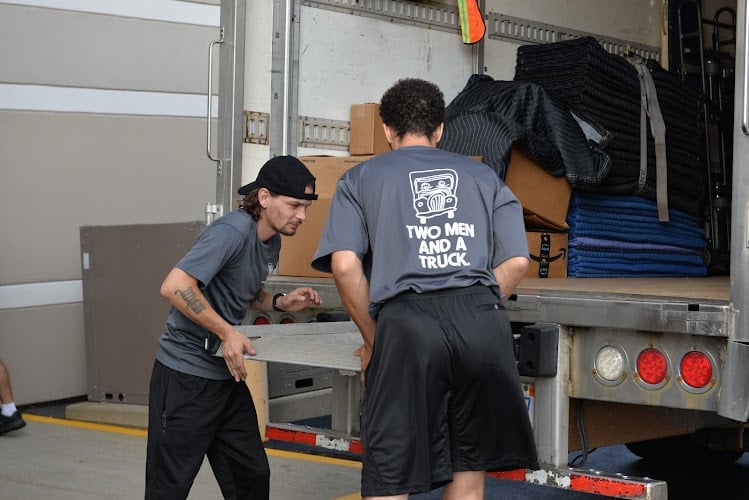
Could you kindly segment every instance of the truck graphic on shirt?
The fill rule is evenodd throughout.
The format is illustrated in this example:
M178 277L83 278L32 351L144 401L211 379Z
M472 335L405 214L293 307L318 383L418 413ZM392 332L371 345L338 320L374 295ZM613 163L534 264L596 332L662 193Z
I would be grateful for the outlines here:
M425 224L427 219L447 213L448 218L452 219L457 208L457 197L456 192L458 180L458 174L453 169L435 169L437 170L418 171L410 172L409 175L415 212L421 224Z

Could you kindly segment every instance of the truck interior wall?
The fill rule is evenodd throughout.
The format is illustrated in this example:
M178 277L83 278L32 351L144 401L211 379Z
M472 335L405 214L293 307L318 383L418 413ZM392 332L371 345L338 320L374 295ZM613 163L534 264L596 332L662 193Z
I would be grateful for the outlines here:
M8 365L18 405L86 394L83 306L80 293L40 303L19 298L50 290L61 282L81 290L80 226L178 222L204 219L204 207L215 197L215 166L205 156L205 102L208 43L218 35L218 27L208 17L203 25L183 20L182 11L202 6L188 2L172 2L166 7L174 19L149 17L160 8L138 13L138 5L86 5L109 12L87 12L79 2L58 1L54 8L34 7L34 2L0 3L0 209L4 215L0 254L0 355ZM169 109L169 102L188 103L188 109ZM212 7L218 15L218 1L211 1ZM32 290L19 295L17 289ZM2 298L12 296L11 305Z
M246 15L245 26L252 26L252 29L247 29L245 35L245 47L244 110L250 110L269 114L271 110L271 77L272 53L270 41L273 37L273 1L251 1L246 3ZM242 183L248 183L255 179L261 166L269 157L269 146L265 144L252 144L244 143L242 149Z
M426 29L311 7L301 6L299 17L299 68L296 76L299 80L298 115L345 121L350 120L350 106L357 103L378 102L383 92L399 78L413 76L432 80L439 84L448 102L463 88L472 71L472 47L462 43L458 34ZM270 79L272 60L269 41L273 36L273 2L247 2L247 26L254 26L247 34L245 55L245 109L267 113L271 111ZM243 149L243 182L253 179L262 164L268 157L268 145L244 144ZM348 155L347 151L332 149L299 147L295 153L300 156L313 155Z
M465 85L472 71L472 47L462 43L456 34L395 23L311 7L301 6L300 16L299 73L298 115L337 120L349 120L350 104L379 101L383 91L399 77L416 76L432 80L441 86L448 104ZM518 0L507 1L487 0L484 12L495 12L655 46L661 46L661 5L647 0L628 0L614 3L603 0L577 0L561 3L550 3L539 0L524 1ZM270 113L270 86L271 58L269 40L272 36L274 2L247 2L247 26L259 27L248 31L246 40L245 89L245 110ZM485 71L496 79L513 79L517 43L485 39ZM268 155L268 145L245 144L243 150L243 181L251 180ZM330 154L347 155L346 151L318 148L299 148L298 155Z
M318 116L338 120L349 120L351 103L378 102L383 92L400 78L418 77L438 83L448 103L463 88L471 73L472 48L462 43L459 36L454 33L420 28L315 8L303 7L300 15L299 114L305 116Z
M594 34L630 41L656 47L661 47L663 8L660 2L653 2L649 0L621 0L614 2L603 0L574 0L563 2L547 2L543 0L486 0L485 11L498 13ZM513 80L515 69L516 43L493 40L486 40L485 45L485 61L486 73L498 80Z

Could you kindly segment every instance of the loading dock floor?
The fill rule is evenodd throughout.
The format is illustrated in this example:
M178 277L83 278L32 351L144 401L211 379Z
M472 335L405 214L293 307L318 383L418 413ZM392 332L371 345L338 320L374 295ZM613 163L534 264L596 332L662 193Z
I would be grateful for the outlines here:
M118 500L143 498L146 430L76 421L25 413L24 418L27 423L26 428L0 436L0 499L15 500L44 498L58 500L107 499ZM286 451L269 449L268 454L271 467L271 498L281 500L307 499L312 500L350 500L359 498L360 462ZM204 463L188 498L194 500L221 499L220 491L208 465Z
M42 498L54 500L105 499L118 500L143 499L146 435L145 429L103 423L92 423L55 416L64 413L35 409L36 413L23 412L28 425L23 429L0 436L0 497L4 500L24 500ZM271 469L271 500L359 500L360 465L359 461L267 448ZM641 462L623 446L600 448L591 455L589 467L632 475L655 477L669 481L669 497L678 500L685 498L735 500L744 499L749 478L749 452L734 466L721 471L672 469L666 464L649 464ZM605 498L595 495L542 487L526 483L489 478L487 482L486 498L508 500L590 500ZM191 492L189 500L220 499L220 492L207 463L201 470ZM440 500L441 490L411 497L415 500Z

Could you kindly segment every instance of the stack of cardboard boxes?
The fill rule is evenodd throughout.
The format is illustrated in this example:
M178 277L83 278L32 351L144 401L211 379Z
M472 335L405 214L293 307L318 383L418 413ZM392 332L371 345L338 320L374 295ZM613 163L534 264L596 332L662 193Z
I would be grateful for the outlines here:
M573 188L565 176L555 177L532 160L518 147L513 146L510 160L504 181L522 204L531 261L526 277L545 278L565 278L567 274L567 247L568 239L566 217Z
M312 268L310 264L319 242L338 180L345 171L375 155L389 151L390 147L385 137L379 112L379 106L376 102L351 105L350 139L349 156L305 156L300 158L316 178L316 191L320 197L307 209L307 218L293 237L282 237L282 246L279 263L279 274L286 276L315 277L330 277L329 273L322 273ZM504 180L523 205L524 216L531 257L531 265L526 277L567 277L567 229L566 218L572 187L565 177L555 177L527 157L519 148L513 147L511 160Z
M285 276L318 277L330 277L330 273L322 273L312 268L310 264L319 242L336 186L338 180L345 171L373 156L390 150L382 126L382 121L379 115L379 106L376 102L351 105L349 156L304 156L299 158L310 170L316 179L316 191L319 199L313 202L307 211L306 220L299 228L294 237L282 237L282 247L279 259L279 274Z

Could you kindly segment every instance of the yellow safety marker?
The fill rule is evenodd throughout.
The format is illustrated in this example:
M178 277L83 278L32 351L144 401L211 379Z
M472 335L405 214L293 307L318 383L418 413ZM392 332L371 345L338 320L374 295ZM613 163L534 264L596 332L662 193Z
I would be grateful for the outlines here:
M43 416L34 414L24 413L22 415L25 420L42 423L72 427L142 437L147 437L147 430L139 428L132 428L121 426L74 420ZM356 460L343 459L306 453L300 453L282 450L266 449L266 453L271 456L282 458L335 465L361 469L361 462Z

